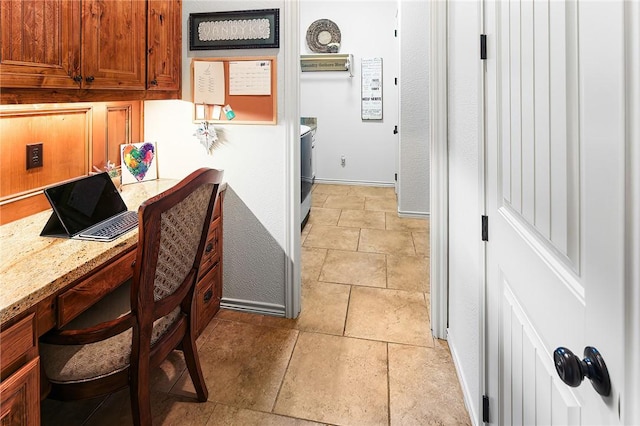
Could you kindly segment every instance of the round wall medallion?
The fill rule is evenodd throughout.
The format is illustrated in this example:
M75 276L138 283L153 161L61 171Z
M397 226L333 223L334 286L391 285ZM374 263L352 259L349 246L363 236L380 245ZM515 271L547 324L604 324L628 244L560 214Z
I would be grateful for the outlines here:
M338 52L341 39L341 34L337 25L332 21L328 19L320 19L313 22L309 27L306 34L306 38L307 44L311 51L318 53L336 53Z

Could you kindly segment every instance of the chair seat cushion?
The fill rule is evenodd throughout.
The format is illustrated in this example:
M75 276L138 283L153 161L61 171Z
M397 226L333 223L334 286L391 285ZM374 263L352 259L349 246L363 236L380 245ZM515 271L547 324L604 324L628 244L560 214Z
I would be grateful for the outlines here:
M56 383L76 383L107 376L125 369L129 366L130 361L132 338L132 330L131 329L105 340L90 344L82 345L60 345L40 343L40 356L43 367L50 381ZM80 329L98 324L102 322L120 317L130 311L130 283L125 283L75 319L63 329ZM170 313L154 322L151 343L152 344L162 336L178 318L180 314L179 306Z

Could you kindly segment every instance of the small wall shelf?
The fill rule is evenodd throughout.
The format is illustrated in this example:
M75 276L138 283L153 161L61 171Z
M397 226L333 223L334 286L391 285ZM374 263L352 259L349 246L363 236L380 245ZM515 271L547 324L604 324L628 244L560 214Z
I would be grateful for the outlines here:
M353 76L352 68L353 64L353 54L313 54L311 55L301 55L300 60L302 72L346 71L348 71L351 78Z

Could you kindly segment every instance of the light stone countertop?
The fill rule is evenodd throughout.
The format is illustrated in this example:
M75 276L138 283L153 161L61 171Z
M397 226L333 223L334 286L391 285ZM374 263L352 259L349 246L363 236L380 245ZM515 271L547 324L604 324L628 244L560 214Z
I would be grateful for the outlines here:
M25 311L95 268L136 245L138 240L138 229L132 230L114 241L107 243L46 237L40 237L40 233L51 214L51 209L43 212L0 226L0 323L3 323ZM142 202L175 185L179 180L160 179L158 180L132 184L123 186L122 196L129 210L136 211Z

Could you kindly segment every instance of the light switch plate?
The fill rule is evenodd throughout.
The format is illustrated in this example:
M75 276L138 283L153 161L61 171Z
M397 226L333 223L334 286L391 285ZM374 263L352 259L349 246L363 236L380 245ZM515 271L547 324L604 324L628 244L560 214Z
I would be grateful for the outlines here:
M35 168L42 167L43 165L43 143L36 143L34 144L28 144L26 147L26 166L27 170Z

